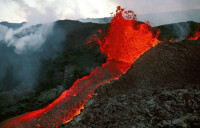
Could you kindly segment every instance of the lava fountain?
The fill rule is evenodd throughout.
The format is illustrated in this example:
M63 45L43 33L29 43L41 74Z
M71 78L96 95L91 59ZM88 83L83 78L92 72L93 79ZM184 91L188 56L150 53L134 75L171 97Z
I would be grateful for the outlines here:
M100 86L109 83L113 80L117 80L121 75L125 74L135 60L136 60L144 53L156 45L160 42L157 38L159 32L155 33L149 25L149 23L140 23L137 21L135 13L131 11L125 11L122 7L117 7L116 13L114 17L111 21L111 23L103 39L96 39L99 44L100 49L103 53L107 55L107 62L100 67L97 67L91 71L90 75L77 80L70 89L63 92L59 98L45 108L35 111L29 112L3 122L0 125L1 128L11 128L34 127L46 127L50 128L53 127L57 127L62 124L67 123L80 113L80 110L84 108L85 103L91 98L94 93L94 90Z

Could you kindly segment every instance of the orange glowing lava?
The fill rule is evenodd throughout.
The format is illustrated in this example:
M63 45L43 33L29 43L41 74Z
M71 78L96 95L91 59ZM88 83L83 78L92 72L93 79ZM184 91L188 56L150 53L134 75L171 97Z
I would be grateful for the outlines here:
M194 34L195 35L186 39L188 40L198 40L198 39L200 36L200 31L195 31Z
M63 92L61 96L52 103L43 109L27 113L6 121L0 124L1 128L10 128L33 127L45 127L50 128L57 127L62 124L68 122L81 112L79 111L84 108L85 103L91 98L94 93L94 90L100 86L109 83L113 80L116 80L130 68L133 62L141 56L145 52L153 47L160 42L157 38L158 33L154 34L151 27L145 23L138 23L136 19L136 15L131 11L126 11L122 8L118 6L115 17L111 20L111 24L109 27L103 40L97 38L100 48L103 53L107 55L107 62L100 67L93 69L90 75L77 80L70 89ZM98 31L101 33L103 31Z
M189 40L198 40L200 36L200 26L199 24L196 30L193 35L194 36L192 36L186 39Z

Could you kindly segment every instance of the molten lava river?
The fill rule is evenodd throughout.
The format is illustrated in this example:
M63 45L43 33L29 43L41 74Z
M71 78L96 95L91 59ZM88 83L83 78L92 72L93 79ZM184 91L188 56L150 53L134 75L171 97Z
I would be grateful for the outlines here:
M109 83L113 80L117 80L121 75L125 74L135 60L136 60L144 53L156 45L160 42L157 38L159 31L155 33L149 25L149 23L139 23L136 18L136 15L131 11L126 11L122 8L118 6L116 13L109 26L107 30L104 34L100 31L99 32L105 37L102 39L96 39L99 44L101 52L107 55L107 62L100 67L97 67L91 71L90 75L77 80L70 89L63 92L59 98L45 108L35 111L29 112L11 119L5 121L0 124L0 128L6 128L43 127L51 128L52 127L57 127L72 120L75 116L79 114L81 109L83 109L85 104L93 95L95 89L102 85Z

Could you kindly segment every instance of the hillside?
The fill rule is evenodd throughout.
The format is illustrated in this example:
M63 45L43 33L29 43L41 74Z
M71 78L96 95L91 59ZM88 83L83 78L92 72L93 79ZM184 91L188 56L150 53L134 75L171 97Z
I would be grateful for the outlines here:
M70 127L76 128L80 127L84 128L93 127L110 128L114 127L125 128L141 128L170 127L191 128L200 126L200 107L199 103L200 99L200 69L198 65L200 64L200 40L196 41L185 41L174 43L164 42L151 49L142 56L134 63L129 71L118 80L97 89L94 97L89 100L81 114L75 118L69 123L61 127L65 128Z
M0 117L1 121L20 114L42 108L47 105L53 101L65 90L70 88L76 79L80 78L90 73L92 69L100 65L105 62L106 56L101 53L97 44L92 47L83 43L88 41L93 34L97 32L98 29L104 29L107 25L102 25L87 23L83 24L83 23L76 21L64 20L62 21L58 21L54 24L52 34L48 34L48 36L46 40L41 46L38 50L33 51L29 50L19 54L15 52L16 48L13 46L8 47L3 39L0 44L1 53L3 52L0 56L0 69L2 69L0 74L0 110L1 108ZM18 39L29 37L30 39L34 34L37 35L37 31L40 30L40 25L35 25L24 29L13 36ZM22 24L5 23L11 27L17 29ZM23 72L25 70L30 74L24 74ZM17 77L23 74L23 79L21 77ZM25 80L25 82L20 79Z
M81 113L70 122L62 126L64 128L71 127L76 128L81 127L85 128L92 127L113 128L111 127L128 128L141 128L170 127L191 128L200 126L200 107L199 103L200 91L200 69L198 65L200 64L200 53L198 49L200 48L200 39L196 41L183 40L185 35L190 35L199 24L194 22L181 22L183 23L165 25L157 27L162 30L159 37L159 39L164 41L148 51L135 62L133 64L130 70L118 80L97 89L94 95L87 103ZM167 41L172 40L176 41L174 44ZM186 33L182 33L185 28Z
M25 23L26 22L18 23L11 23L4 21L6 22L0 22L0 25L3 25L9 28L17 29L18 28L22 27Z

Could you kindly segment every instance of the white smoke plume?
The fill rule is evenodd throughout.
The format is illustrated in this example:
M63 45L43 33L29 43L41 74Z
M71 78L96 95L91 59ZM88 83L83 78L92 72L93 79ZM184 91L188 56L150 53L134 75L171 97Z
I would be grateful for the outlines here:
M13 29L3 25L0 25L0 81L0 90L7 90L17 88L15 87L31 88L37 85L40 69L42 63L41 60L43 59L47 59L56 57L62 49L61 43L66 37L60 32L55 32L54 23L43 24L24 24L21 28Z
M35 26L30 24L26 24L19 28L15 30L10 28L10 29L5 26L1 25L0 26L0 42L1 40L4 41L7 45L8 46L14 46L18 54L22 54L28 52L30 52L38 50L45 41L48 34L49 36L53 30L53 23L48 23L50 24L41 25L38 27Z

